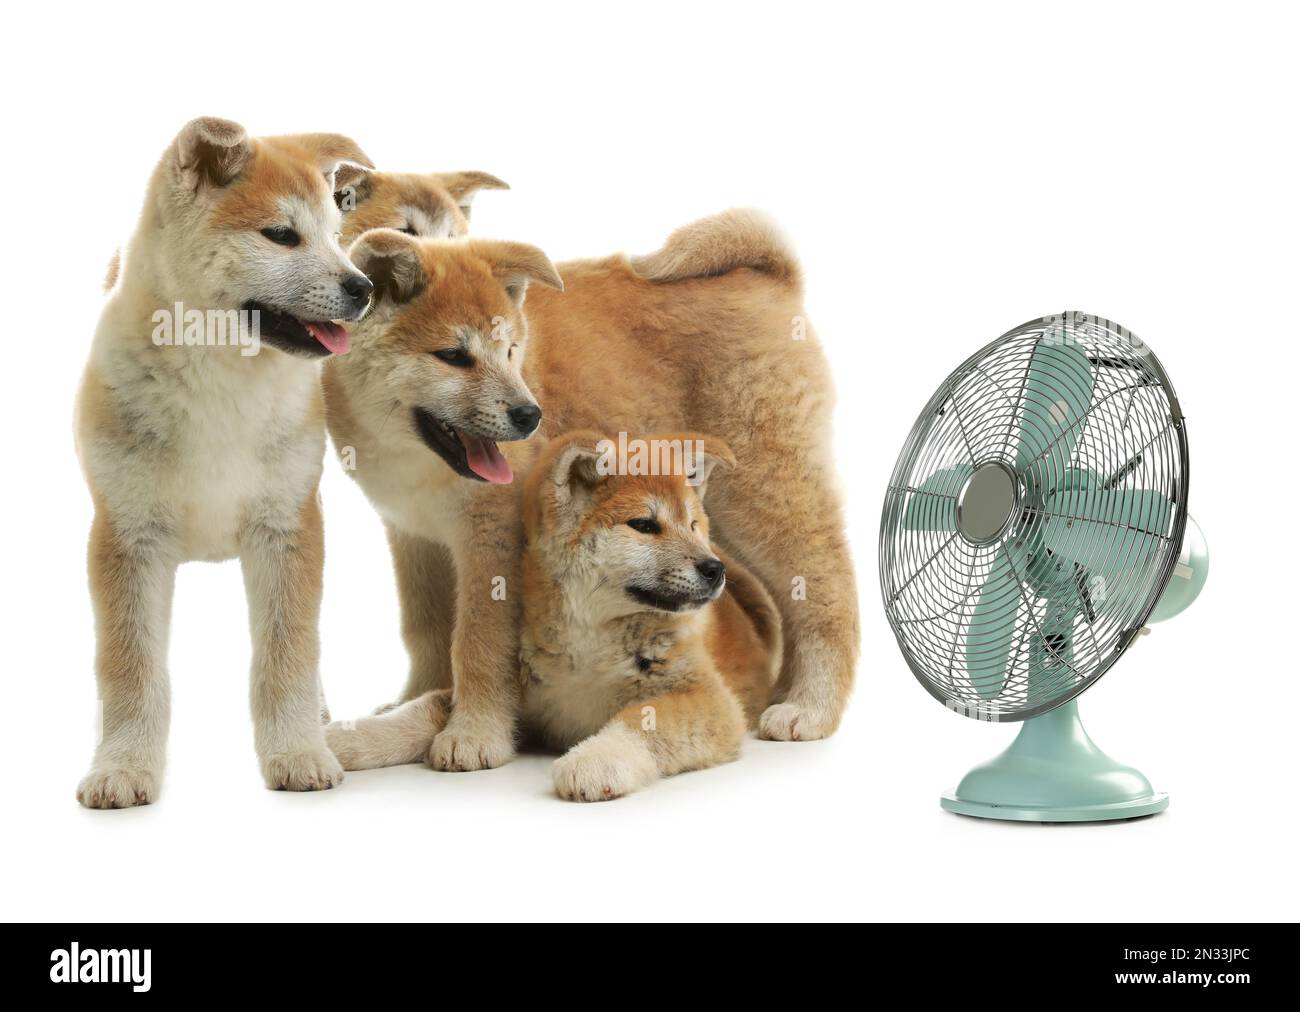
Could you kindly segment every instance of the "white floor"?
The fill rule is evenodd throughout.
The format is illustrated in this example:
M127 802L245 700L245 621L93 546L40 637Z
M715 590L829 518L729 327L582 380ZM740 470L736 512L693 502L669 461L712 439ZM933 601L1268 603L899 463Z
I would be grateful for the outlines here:
M418 766L349 775L340 789L321 795L274 794L260 787L238 681L179 689L171 765L162 801L148 808L108 813L83 811L71 797L90 747L85 727L51 729L60 750L9 768L7 829L1 841L7 919L166 919L755 918L1139 920L1293 919L1300 907L1294 870L1295 814L1269 766L1290 748L1244 756L1242 743L1224 750L1214 721L1153 683L1176 680L1152 647L1089 692L1090 731L1116 757L1138 764L1174 799L1167 814L1127 823L1063 826L988 823L942 813L936 798L968 765L996 750L1014 731L952 716L930 700L893 659L867 676L842 733L823 744L748 743L742 761L725 768L680 777L614 803L581 806L559 801L550 793L549 758L530 754L497 771L443 775ZM1233 714L1224 712L1217 727L1232 729Z

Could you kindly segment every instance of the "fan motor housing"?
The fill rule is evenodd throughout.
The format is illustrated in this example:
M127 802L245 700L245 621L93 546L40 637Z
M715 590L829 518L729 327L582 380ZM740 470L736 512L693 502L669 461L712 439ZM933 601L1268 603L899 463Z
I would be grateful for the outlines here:
M958 495L956 509L957 527L972 544L984 544L994 541L1005 532L1016 516L1021 494L1019 477L1003 461L992 461L977 467L966 481Z

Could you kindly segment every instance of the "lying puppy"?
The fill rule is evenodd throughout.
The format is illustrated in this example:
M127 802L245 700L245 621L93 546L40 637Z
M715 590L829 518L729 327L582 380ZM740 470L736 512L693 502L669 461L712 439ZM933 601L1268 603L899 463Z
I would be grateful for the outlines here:
M712 438L680 433L641 441L661 461L681 461L685 466L653 466L654 474L632 474L624 447L590 433L574 433L553 442L540 456L529 476L523 507L527 541L523 567L523 630L521 638L522 719L525 736L566 754L553 765L556 793L569 800L598 801L620 797L665 776L735 760L747 727L756 727L781 661L780 617L770 596L752 576L733 562L725 564L710 543L703 499L710 471L735 464L729 448ZM420 760L453 706L447 690L437 690L382 715L329 726L326 739L347 770Z
M780 606L786 645L781 677L759 727L762 737L784 740L816 739L831 733L839 723L852 684L860 634L855 581L831 446L832 383L827 364L803 309L800 268L788 246L770 222L754 211L731 211L684 226L657 253L630 259L622 255L559 265L565 292L539 290L529 296L526 315L532 338L522 377L544 407L543 436L583 429L619 432L670 431L687 428L716 433L734 449L741 466L714 489L711 503L716 539L752 568ZM411 669L401 699L453 684L451 648L458 574L439 544L408 532L390 537ZM440 292L445 320L476 311L459 289ZM420 343L408 347L409 369L398 370L390 358L391 375L406 377L431 369ZM436 509L414 480L406 483L412 512ZM384 405L412 403L395 381L384 398L372 387L369 395ZM385 426L383 438L404 445L411 440L410 425ZM391 479L360 462L354 475L362 485ZM353 416L346 389L337 387L329 408ZM378 214L387 198L376 192L367 213ZM456 378L470 384L476 364L446 367L471 371Z
M236 123L207 117L189 122L166 151L152 176L140 221L102 312L78 401L78 450L96 509L89 545L90 586L98 630L96 668L102 712L102 736L77 796L86 807L117 808L152 802L160 790L169 714L166 650L175 569L181 561L241 558L253 632L252 705L257 750L267 786L300 791L332 787L343 773L324 742L320 721L317 624L322 578L322 528L317 492L325 443L318 360L348 350L348 332L335 321L356 319L366 310L372 286L337 244L340 218L332 193L369 160L351 139L325 134L251 140Z

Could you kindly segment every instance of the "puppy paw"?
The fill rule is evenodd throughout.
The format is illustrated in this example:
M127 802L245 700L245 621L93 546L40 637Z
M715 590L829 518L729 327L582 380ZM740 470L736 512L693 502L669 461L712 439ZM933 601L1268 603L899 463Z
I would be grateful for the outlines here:
M159 776L153 771L142 768L117 766L96 766L84 777L77 788L77 799L85 807L95 809L127 808L152 803L157 796L160 782Z
M566 800L587 802L613 800L652 783L659 776L655 761L649 750L636 733L617 723L577 745L554 763L552 769L553 781L557 795Z
M336 757L327 749L322 749L291 753L280 753L269 756L263 762L263 774L268 787L273 790L305 791L328 790L340 783L343 778L343 769Z
M435 736L428 754L428 764L439 771L470 771L500 767L514 756L514 742L510 729L491 724L458 719L454 713L446 726Z
M761 716L758 730L759 738L781 741L806 741L828 737L834 730L837 722L831 714L822 709L791 702L770 705Z

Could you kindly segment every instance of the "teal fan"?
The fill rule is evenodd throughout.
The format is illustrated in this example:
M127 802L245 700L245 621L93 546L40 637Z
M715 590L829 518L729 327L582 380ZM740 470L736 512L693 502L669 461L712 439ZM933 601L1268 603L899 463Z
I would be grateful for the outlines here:
M1161 811L1169 803L1139 772L1112 761L1092 743L1079 722L1075 699L1113 665L1148 623L1176 615L1198 595L1209 569L1204 539L1187 514L1188 456L1185 421L1171 383L1155 355L1123 327L1099 318L1071 313L1034 320L1005 334L964 363L939 388L916 422L891 476L880 528L880 576L886 611L908 665L925 688L954 711L979 720L1026 722L1009 750L972 771L941 804L960 814L1033 821L1080 821L1133 817Z

